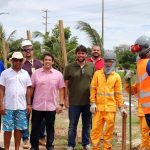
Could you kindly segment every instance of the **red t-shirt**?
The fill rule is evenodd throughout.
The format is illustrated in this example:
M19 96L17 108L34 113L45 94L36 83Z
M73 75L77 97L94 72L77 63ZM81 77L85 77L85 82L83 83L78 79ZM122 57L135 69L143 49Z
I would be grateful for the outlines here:
M102 69L104 66L104 62L103 58L100 57L95 60L91 57L87 58L88 63L89 62L91 62L95 65L95 69L98 70Z

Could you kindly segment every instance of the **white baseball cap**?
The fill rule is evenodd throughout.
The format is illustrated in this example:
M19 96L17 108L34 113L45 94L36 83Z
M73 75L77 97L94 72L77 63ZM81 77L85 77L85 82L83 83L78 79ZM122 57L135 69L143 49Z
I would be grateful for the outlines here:
M23 42L22 40L21 47L23 48L25 46L33 46L30 40L24 40Z
M21 52L14 52L12 56L12 60L14 58L19 59L23 59L23 56Z

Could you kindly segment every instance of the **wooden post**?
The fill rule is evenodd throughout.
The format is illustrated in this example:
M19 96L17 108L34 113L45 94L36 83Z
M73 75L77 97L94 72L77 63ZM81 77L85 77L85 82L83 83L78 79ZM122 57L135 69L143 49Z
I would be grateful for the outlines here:
M64 31L63 24L63 20L59 20L59 25L60 35L60 39L61 47L63 58L63 65L64 67L68 64L66 51L65 42Z
M126 121L127 115L125 113L122 118L122 150L126 150Z
M8 43L4 40L6 39L2 38L2 43L3 53L4 65L6 69L7 67L7 56L8 52L7 54Z
M32 38L30 30L27 30L27 39L29 40L33 39Z

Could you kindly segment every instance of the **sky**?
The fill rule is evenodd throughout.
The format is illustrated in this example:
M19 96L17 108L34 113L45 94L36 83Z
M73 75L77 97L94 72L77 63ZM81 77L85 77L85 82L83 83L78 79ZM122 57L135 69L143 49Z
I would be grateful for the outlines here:
M74 0L76 1L70 0L0 0L0 13L5 12L10 14L0 15L0 21L3 25L7 36L14 30L17 30L16 38L26 38L26 30L30 30L31 32L36 31L45 32L45 26L41 23L44 22L42 17L44 14L42 10L48 9L48 31L54 28L54 25L58 23L58 20L63 20L64 27L70 27L73 36L77 36L79 44L82 44L88 47L92 46L91 45L90 41L85 32L76 29L77 21L82 21L86 22L90 24L92 28L96 29L101 36L102 28L102 0ZM150 0L104 0L104 48L107 49L112 50L115 46L119 46L121 44L125 44L132 45L136 39L143 34L150 35Z

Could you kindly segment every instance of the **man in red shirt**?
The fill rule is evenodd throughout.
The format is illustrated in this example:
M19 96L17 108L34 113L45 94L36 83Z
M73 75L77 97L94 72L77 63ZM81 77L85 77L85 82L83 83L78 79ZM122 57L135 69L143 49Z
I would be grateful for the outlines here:
M101 58L102 54L101 56L101 51L100 46L96 45L93 45L92 47L91 54L92 52L92 56L88 58L87 59L88 62L92 62L95 66L95 70L99 70L103 68L104 66L104 61L102 57Z

